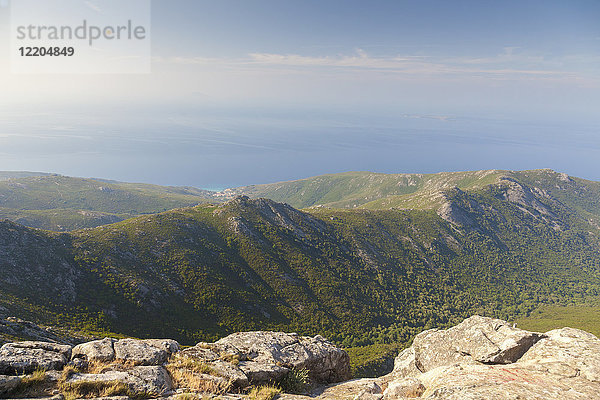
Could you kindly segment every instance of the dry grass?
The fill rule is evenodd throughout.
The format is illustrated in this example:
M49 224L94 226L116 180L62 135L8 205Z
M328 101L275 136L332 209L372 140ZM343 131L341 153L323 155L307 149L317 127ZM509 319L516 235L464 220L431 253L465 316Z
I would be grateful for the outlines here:
M237 366L239 363L241 359L240 355L235 355L227 353L221 353L220 356L220 360L222 360L230 363Z
M39 368L30 375L23 377L17 386L7 394L15 398L24 397L37 397L46 395L48 390L51 386L47 380L46 371Z
M60 382L66 382L72 375L82 372L74 366L68 365L63 368L60 380Z
M104 362L100 361L90 361L87 368L85 372L93 374L100 374L109 371L125 371L129 370L139 365L131 361L116 360L109 363Z
M170 360L166 367L173 382L174 388L183 388L198 392L216 394L224 394L230 389L232 385L231 381L219 377L214 369L208 365L198 360L189 357L179 356L173 356Z
M248 400L270 400L274 399L282 392L280 388L273 386L263 386L257 387L252 388L248 395Z
M195 372L181 368L172 368L166 367L173 381L174 388L183 388L203 393L220 394L224 394L231 388L231 382L225 379Z
M201 374L216 375L216 374L213 368L203 362L189 357L181 356L173 356L169 361L166 367L169 371L169 368L176 369L184 369Z
M88 381L72 382L68 383L64 382L59 383L59 388L67 400L68 399L92 398L103 397L118 396L122 395L132 397L132 398L139 397L139 395L132 393L128 385L122 382L114 380L116 381Z

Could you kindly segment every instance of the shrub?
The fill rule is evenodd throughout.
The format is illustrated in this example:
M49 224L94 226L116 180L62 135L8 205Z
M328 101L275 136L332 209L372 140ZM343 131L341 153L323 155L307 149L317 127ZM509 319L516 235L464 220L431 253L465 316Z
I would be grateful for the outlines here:
M281 380L280 385L281 389L286 392L290 393L294 393L298 394L303 392L310 381L309 378L309 371L305 368L300 369L293 369Z

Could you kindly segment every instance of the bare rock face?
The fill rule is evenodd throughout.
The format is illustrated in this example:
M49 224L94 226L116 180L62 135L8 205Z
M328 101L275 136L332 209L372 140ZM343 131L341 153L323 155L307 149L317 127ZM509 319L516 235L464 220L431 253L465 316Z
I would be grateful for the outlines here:
M179 350L179 344L172 340L158 340L152 339L146 340L122 339L114 343L115 357L117 360L128 361L141 365L160 365L166 362L171 354L175 351Z
M89 342L78 345L73 348L73 359L78 358L83 358L89 361L94 361L109 362L115 360L130 362L137 365L163 365L173 353L179 351L180 347L176 341L168 339L149 339L145 340L129 339L125 339L117 340L109 338Z
M570 328L563 328L546 332L547 338L537 343L520 359L518 363L530 369L550 373L557 376L567 378L575 376L580 376L588 381L600 383L600 341L596 336L581 330Z
M242 359L247 360L247 366L251 363L268 366L278 374L279 370L272 366L277 366L289 369L307 369L311 379L317 382L338 382L349 378L349 357L346 352L338 348L320 336L310 337L301 337L294 333L290 334L279 332L246 332L233 334L216 342L217 345L235 348L241 355Z
M44 342L39 342L25 341L27 342L8 343L3 345L0 349L0 374L14 374L31 373L37 369L52 370L58 370L63 368L70 358L71 354L71 346Z
M460 324L447 330L439 330L435 329L422 332L415 337L412 347L403 351L395 361L394 374L401 376L414 376L440 366L452 365L458 363L467 364L471 363L498 364L508 364L516 361L535 343L545 336L543 334L526 331L512 327L506 322L500 320L477 316L473 316L467 319Z
M289 394L283 394L279 395L278 400L306 400L310 399L329 400L381 400L383 396L383 390L376 378L363 378L340 383L333 384L326 387L317 388L314 392L305 395Z
M279 332L268 332L260 331L235 333L214 343L202 343L181 352L182 356L190 357L205 363L215 370L219 375L230 378L236 387L244 387L251 383L257 384L280 381L294 369L308 369L310 379L315 382L324 383L338 382L349 378L349 357L346 352L338 348L320 336L314 338Z
M117 340L109 338L105 338L105 339L79 344L72 349L72 359L80 358L84 358L89 361L109 362L115 359L114 342Z
M553 399L570 400L597 399L600 386L580 377L575 377L565 380L560 380L557 376L544 372L536 371L517 363L503 366L478 364L445 366L434 369L417 378L425 389L420 396L411 397L430 400L436 399L453 400L479 400L483 399L506 400L532 400ZM397 397L389 390L393 387L391 383L384 393L384 400L403 399L407 397Z
M80 384L88 382L104 382L108 383L118 381L128 385L132 393L151 395L159 395L168 392L172 389L172 384L171 379L165 368L158 366L139 366L123 371L107 371L100 374L74 374L68 379L67 384Z
M421 399L468 400L492 399L497 400L537 400L545 399L586 400L597 399L600 392L600 340L593 335L576 329L564 328L543 334L516 329L504 321L474 316L447 330L429 330L416 336L412 347L405 350L396 358L394 371L390 375L381 378L382 385L386 386L382 400L417 398Z

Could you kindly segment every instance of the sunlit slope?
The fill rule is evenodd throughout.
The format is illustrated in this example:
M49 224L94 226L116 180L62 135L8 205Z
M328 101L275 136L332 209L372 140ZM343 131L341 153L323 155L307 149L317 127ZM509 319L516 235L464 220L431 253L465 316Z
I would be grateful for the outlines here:
M179 207L191 206L212 200L212 192L188 187L169 187L145 184L126 183L52 175L15 178L0 181L0 219L5 218L32 227L61 231L97 226L122 220L136 215L160 212Z
M254 185L233 189L237 193L247 195L253 198L264 197L287 203L298 208L304 208L319 205L338 208L351 208L363 205L380 199L417 193L434 193L446 188L457 187L466 189L475 187L479 187L496 182L503 175L504 171L491 170L487 171L459 172L447 172L435 174L385 174L366 172L352 172L319 176L300 180L261 185Z
M600 226L600 183L569 176L565 174L546 169L525 171L500 171L483 176L478 180L471 181L466 185L431 185L413 193L399 196L390 196L364 204L359 207L369 209L429 209L436 210L441 214L445 213L450 205L449 196L452 192L458 190L475 192L479 191L500 192L503 199L508 200L519 206L528 204L536 208L541 208L540 201L547 201L553 204L566 206L569 213L574 213L593 226Z
M46 176L57 175L55 174L38 172L20 171L0 171L0 181L2 181L10 179L16 179L28 177L39 176Z

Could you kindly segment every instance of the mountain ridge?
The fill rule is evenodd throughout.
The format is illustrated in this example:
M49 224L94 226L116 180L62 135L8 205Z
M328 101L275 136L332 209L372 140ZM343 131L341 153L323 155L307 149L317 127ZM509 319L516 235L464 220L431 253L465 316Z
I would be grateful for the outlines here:
M345 346L395 342L403 343L424 328L448 324L475 312L490 316L515 317L526 314L539 305L577 301L600 294L599 230L597 224L596 183L562 179L554 173L539 171L532 176L470 190L453 188L446 190L447 217L437 209L341 209L318 207L301 210L270 200L239 197L222 204L206 204L136 217L109 225L67 233L43 232L8 222L0 223L0 291L5 299L0 306L26 312L26 319L78 325L89 330L106 330L144 338L152 330L188 343L199 340L215 339L233 331L266 328L324 335Z

